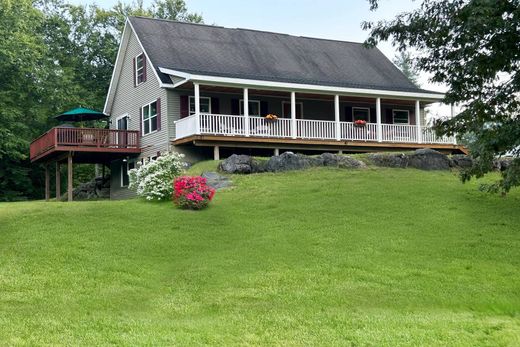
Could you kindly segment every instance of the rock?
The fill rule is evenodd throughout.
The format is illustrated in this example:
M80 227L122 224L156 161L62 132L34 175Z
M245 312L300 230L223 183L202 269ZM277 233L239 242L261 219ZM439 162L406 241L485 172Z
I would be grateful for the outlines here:
M503 171L507 170L510 166L513 159L514 158L508 157L500 157L502 158L495 159L493 163L493 165L496 170Z
M311 167L311 162L308 157L300 154L295 154L291 152L285 152L278 156L274 156L270 158L266 165L266 171L271 172L288 171L305 169Z
M408 156L408 166L411 167L423 170L449 170L450 166L450 162L449 158L445 155L432 149L426 148L424 149L419 149L414 152Z
M84 200L110 199L110 176L105 177L97 177L92 180L88 182L83 183L76 187L73 191L73 200L79 201ZM64 192L61 197L62 202L67 200L67 194L68 193Z
M253 164L253 160L250 156L246 155L239 155L233 154L220 163L218 169L223 172L235 174L248 174L253 172L253 168L255 164Z
M469 168L473 165L473 161L471 157L467 155L463 154L457 154L451 156L451 166L455 168L465 169Z
M376 166L382 167L399 168L407 168L409 159L408 156L403 153L373 153L368 155L368 159L370 163Z
M348 156L339 155L331 153L324 153L317 157L317 163L321 163L321 165L313 165L316 166L327 166L331 167L350 168L359 168L366 167L366 164L352 157Z
M213 188L218 190L222 188L228 187L232 185L232 181L227 177L219 174L215 172L203 172L200 176L206 178L207 182L208 185Z

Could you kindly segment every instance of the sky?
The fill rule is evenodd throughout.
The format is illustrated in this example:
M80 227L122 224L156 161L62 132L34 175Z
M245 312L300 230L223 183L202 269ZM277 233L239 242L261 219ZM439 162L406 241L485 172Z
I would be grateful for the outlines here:
M185 0L188 10L202 15L206 24L213 24L230 28L243 28L279 32L293 35L361 42L367 38L368 32L361 29L361 22L366 21L390 20L400 13L415 9L420 5L420 1L408 0L380 0L380 5L377 11L370 11L368 0ZM119 0L94 0L90 1L70 0L68 1L75 4L86 4L94 2L101 7L110 8ZM390 60L394 58L396 51L389 42L383 42L377 46ZM426 76L421 75L419 81L423 88L442 92L446 90L445 86L429 84ZM145 7L151 4L154 0L144 0Z

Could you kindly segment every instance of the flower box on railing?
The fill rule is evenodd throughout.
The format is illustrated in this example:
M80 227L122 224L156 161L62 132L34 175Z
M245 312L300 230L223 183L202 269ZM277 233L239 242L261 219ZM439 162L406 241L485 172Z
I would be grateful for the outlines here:
M365 127L367 124L368 123L364 120L358 120L354 121L354 126L359 127Z
M264 119L267 123L273 123L277 121L278 120L278 116L274 114L269 114L265 116Z

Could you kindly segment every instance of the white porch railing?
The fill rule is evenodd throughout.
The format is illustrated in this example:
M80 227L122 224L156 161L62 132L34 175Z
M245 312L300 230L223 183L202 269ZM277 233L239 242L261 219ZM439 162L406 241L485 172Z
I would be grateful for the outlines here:
M245 116L213 114L200 114L200 116L193 115L175 122L176 126L176 138L179 139L197 134L198 129L201 134L231 136L246 136L245 121ZM387 124L381 124L381 137L383 142L392 143L454 144L456 144L455 137L438 137L432 129L421 127L421 141L419 141L417 125ZM291 138L291 119L280 118L274 122L261 117L249 117L249 137ZM336 140L336 122L332 121L296 119L296 138L307 139ZM339 122L340 132L340 141L365 141L378 142L377 123L368 123L363 126L358 126L351 122ZM197 127L197 119L199 119L199 127Z

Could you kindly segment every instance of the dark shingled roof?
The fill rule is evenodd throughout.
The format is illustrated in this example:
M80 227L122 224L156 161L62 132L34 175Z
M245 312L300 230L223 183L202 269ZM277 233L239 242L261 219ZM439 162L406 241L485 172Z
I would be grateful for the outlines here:
M417 92L425 92L412 84L378 49L368 49L358 43L294 36L283 34L244 29L231 29L221 27L139 17L129 17L130 21L155 68L164 83L172 83L167 76L158 71L159 67L190 73L214 76L331 86Z

